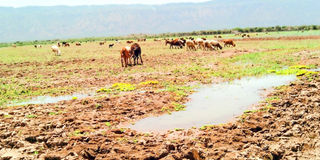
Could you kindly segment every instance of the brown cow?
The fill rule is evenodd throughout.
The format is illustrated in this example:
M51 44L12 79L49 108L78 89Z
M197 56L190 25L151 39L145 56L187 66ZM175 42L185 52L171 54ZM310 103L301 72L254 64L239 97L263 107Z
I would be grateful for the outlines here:
M205 41L204 44L204 50L214 50L215 48L211 45L210 41Z
M196 51L196 49L194 41L190 40L187 40L186 42L187 48L186 46L186 50L192 50Z
M99 42L99 45L104 45L106 43L104 42Z
M70 47L70 44L67 42L62 42L62 46L66 47Z
M223 40L223 42L225 47L230 47L231 46L235 47L236 45L232 39L227 39Z
M123 47L120 52L121 58L121 63L122 67L127 67L127 66L130 60L130 64L132 64L130 59L132 55L131 54L131 47L127 46L125 47Z
M222 47L219 42L215 40L211 40L210 43L212 46L218 50L218 49L222 49Z
M76 42L75 45L77 46L81 46L81 43L80 42Z
M134 60L134 65L136 65L136 61L138 65L139 63L138 61L140 57L141 64L143 64L143 61L141 55L141 46L140 48L139 44L135 43L131 45L131 47L127 46L122 48L122 50L120 52L121 57L121 61L122 67L127 67L130 63L130 65L132 64L131 59L132 57Z
M201 38L196 38L198 39L194 40L195 45L198 45L198 47L196 48L203 49L204 51L205 47L204 40Z
M133 41L127 41L128 45L129 44L133 43Z
M184 45L183 41L178 39L177 39L170 41L166 41L166 45L168 42L170 45L170 49L174 48L172 47L177 48L178 46L178 50L180 47L182 49Z

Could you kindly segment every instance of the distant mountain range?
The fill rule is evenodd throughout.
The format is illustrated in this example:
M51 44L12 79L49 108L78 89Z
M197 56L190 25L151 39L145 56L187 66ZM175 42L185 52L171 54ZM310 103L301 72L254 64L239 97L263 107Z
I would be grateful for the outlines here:
M113 36L125 35L135 33L155 33L178 32L183 32L199 30L224 29L228 29L238 27L253 27L283 25L303 25L320 24L320 13L319 8L320 4L320 0L218 0L212 0L212 1L201 3L178 3L162 5L114 5L92 6L80 6L26 7L18 8L4 7L0 7L0 42L20 41L31 40L61 39L68 38Z

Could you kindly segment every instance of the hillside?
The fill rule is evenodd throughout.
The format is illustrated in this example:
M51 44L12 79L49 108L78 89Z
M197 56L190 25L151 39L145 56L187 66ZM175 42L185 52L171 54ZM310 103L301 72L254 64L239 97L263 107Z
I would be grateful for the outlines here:
M24 7L20 8L0 7L0 42L31 40L39 40L61 38L70 38L100 36L112 36L125 35L133 33L150 33L183 32L196 30L219 29L239 27L260 26L289 25L320 24L320 12L317 10L320 5L320 1L314 0L263 0L213 0L213 1L202 3L180 3L161 5L115 5L93 6L77 6L73 7L65 6L41 7Z

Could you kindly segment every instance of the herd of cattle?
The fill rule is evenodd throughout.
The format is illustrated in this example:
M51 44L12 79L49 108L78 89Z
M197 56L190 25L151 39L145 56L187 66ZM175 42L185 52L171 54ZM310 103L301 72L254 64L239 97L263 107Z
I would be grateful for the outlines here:
M170 45L170 49L175 48L183 48L185 45L187 50L192 50L196 51L197 49L208 50L218 50L223 48L219 41L215 40L208 40L205 38L199 38L195 39L190 37L190 38L186 40L186 39L183 38L171 40L166 39L165 41L165 45ZM224 43L224 47L228 47L232 46L235 47L236 45L232 39L226 39L222 41Z
M187 38L189 39L182 38L170 39L162 39L164 40L166 47L168 44L170 49L181 49L185 47L187 51L195 51L199 49L206 51L220 50L224 47L235 47L236 45L232 39L226 39L219 41L215 40L211 40L204 38L199 38L195 39L191 37ZM134 64L134 65L139 64L138 60L140 59L141 64L143 64L143 62L141 54L141 48L139 44L131 40L126 41L127 44L131 44L131 46L127 46L122 48L120 52L121 62L121 66L123 67L127 67L128 65L132 65L131 59L132 60L133 58ZM70 43L66 42L59 42L55 45L51 46L52 52L54 52L56 56L61 56L61 51L58 47L70 47ZM117 39L114 43L108 44L110 49L111 48L115 45L115 43L122 43L118 40ZM145 37L144 39L137 39L138 42L142 42L146 41ZM77 42L76 41L75 46L81 46L81 42ZM99 42L99 45L105 45L106 41L102 42ZM34 45L35 48L40 48L43 46L39 45ZM154 39L154 41L161 41L163 40L158 39ZM223 43L223 46L220 44Z

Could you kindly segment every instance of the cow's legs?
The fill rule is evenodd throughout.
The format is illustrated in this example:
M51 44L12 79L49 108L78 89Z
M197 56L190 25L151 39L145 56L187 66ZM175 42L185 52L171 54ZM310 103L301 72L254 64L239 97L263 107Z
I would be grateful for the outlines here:
M140 56L141 64L143 64L142 56L140 54L139 58ZM138 60L137 59L137 61L138 61Z
M124 67L123 62L123 58L121 56L121 63L122 67Z

